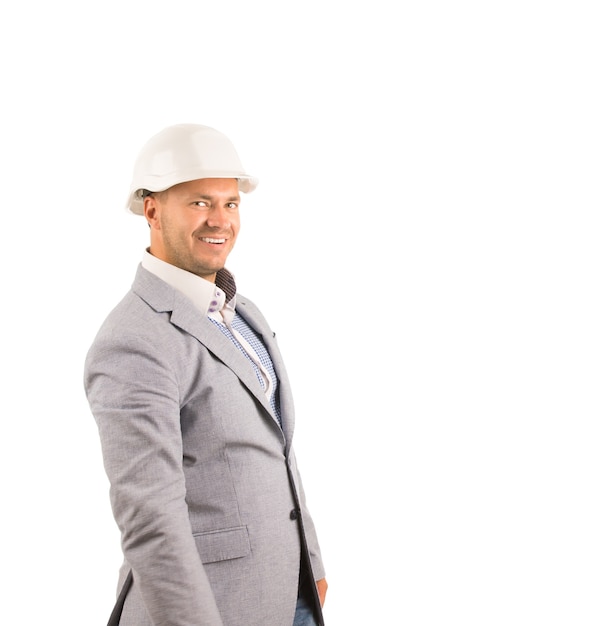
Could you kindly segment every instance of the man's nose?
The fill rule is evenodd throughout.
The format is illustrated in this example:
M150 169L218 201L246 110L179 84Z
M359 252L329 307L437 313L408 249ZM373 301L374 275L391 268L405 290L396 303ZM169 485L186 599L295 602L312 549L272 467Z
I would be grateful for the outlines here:
M208 214L207 223L210 227L215 228L222 228L222 229L230 227L230 220L226 208L213 207Z

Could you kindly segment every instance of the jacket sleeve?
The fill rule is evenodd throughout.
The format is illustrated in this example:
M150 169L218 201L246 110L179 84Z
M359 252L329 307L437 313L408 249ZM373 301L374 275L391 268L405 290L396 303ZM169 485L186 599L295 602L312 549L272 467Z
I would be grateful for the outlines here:
M106 332L100 334L92 346L86 359L84 384L90 407L98 426L105 469L109 479L112 511L120 531L123 551L152 623L157 626L223 626L218 609L192 535L187 506L185 482L183 470L178 381L174 370L166 360L158 346L141 336L116 339Z

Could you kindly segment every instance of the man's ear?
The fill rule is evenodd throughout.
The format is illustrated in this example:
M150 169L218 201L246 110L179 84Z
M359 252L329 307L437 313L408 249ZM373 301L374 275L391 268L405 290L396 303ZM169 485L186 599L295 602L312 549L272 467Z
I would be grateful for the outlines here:
M148 223L150 228L160 228L160 223L158 217L159 214L157 198L151 195L149 195L144 198L144 203L143 207L144 215Z

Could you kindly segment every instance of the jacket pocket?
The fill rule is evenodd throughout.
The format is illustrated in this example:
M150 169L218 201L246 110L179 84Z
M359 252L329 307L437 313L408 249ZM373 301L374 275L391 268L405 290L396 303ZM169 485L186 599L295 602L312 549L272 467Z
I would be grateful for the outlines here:
M209 563L244 557L250 553L250 543L247 528L244 526L239 527L193 534L202 563Z

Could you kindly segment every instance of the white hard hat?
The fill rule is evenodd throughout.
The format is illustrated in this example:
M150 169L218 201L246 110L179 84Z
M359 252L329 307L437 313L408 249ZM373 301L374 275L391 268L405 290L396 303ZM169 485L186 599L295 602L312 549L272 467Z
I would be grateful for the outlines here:
M126 208L134 214L143 215L143 191L157 192L163 191L179 183L205 178L236 178L241 192L252 192L256 187L259 180L246 174L233 144L224 134L210 127L196 124L179 124L166 128L151 138L142 149L136 161Z

